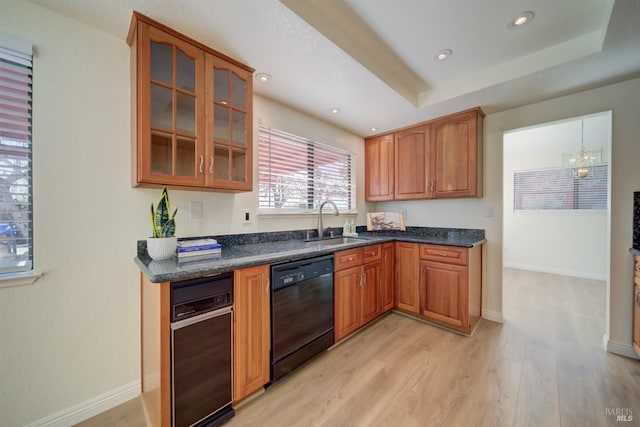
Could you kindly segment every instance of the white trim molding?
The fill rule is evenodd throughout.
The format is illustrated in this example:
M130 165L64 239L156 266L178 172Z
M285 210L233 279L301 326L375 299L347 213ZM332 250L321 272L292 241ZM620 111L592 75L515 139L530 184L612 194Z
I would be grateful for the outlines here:
M603 346L606 351L615 354L623 356L634 359L640 360L640 357L636 353L631 345L624 343L617 342L610 340L608 335L606 333L603 337Z
M605 274L601 274L587 273L581 271L577 271L553 268L515 263L504 263L502 267L507 268L523 270L567 276L588 279L592 280L607 281L609 277Z
M482 318L483 318L487 320L499 323L504 323L505 321L503 316L501 312L494 311L485 309L482 309Z
M25 427L39 427L43 426L50 427L66 427L76 424L139 396L141 387L139 380L122 386L68 408L26 425Z

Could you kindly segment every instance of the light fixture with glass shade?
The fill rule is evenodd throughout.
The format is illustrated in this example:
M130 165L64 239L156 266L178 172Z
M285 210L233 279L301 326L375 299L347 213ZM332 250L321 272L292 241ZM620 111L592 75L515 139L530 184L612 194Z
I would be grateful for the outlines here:
M571 170L573 175L579 179L583 179L592 174L593 166L596 164L601 164L603 161L603 148L591 150L585 149L584 140L584 120L581 120L581 127L580 150L574 153L563 153L563 165Z

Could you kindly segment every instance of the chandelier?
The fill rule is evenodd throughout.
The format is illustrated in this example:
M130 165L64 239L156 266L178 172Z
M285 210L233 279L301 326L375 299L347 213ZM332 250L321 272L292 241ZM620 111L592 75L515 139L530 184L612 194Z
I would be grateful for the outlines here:
M586 150L584 144L584 120L581 120L581 127L580 150L574 153L563 153L563 164L572 171L572 174L579 179L583 179L587 177L592 173L593 165L602 162L602 149L598 150Z

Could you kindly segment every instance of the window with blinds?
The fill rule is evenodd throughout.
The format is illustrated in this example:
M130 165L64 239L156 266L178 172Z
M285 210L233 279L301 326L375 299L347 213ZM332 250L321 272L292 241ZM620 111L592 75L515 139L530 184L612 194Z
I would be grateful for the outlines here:
M0 275L10 273L29 271L33 269L32 224L32 156L31 131L32 55L6 47L4 40L0 37Z
M317 142L279 130L259 125L259 210L264 213L304 213L316 210L323 201L330 200L335 202L340 212L355 212L355 175L352 154L344 150Z
M582 179L575 176L572 169L560 168L553 168L536 170L518 171L514 173L514 211L537 210L606 210L608 197L608 164L596 165L590 168L589 175Z

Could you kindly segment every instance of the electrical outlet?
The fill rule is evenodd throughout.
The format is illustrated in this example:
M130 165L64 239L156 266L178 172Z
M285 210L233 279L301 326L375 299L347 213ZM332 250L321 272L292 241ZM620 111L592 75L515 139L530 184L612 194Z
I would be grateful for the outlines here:
M487 207L485 213L485 217L492 217L494 216L494 212L492 207Z
M251 210L247 209L246 209L242 211L243 213L243 223L249 224L250 222L251 224Z

